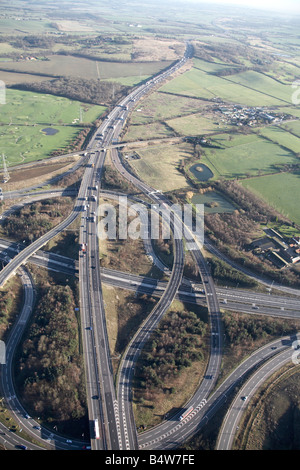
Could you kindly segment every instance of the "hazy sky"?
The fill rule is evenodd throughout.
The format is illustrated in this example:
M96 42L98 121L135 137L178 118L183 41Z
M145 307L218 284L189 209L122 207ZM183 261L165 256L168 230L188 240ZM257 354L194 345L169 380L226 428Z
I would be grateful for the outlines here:
M280 10L288 12L293 12L299 14L300 12L300 0L188 0L197 3L201 3L230 4L242 6L250 6L254 8L270 9L274 11L276 10Z

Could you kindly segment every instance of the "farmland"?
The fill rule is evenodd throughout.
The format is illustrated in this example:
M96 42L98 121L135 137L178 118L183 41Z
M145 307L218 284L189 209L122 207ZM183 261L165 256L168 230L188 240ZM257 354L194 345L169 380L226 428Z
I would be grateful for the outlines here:
M130 121L132 125L141 125L157 121L165 121L174 118L185 116L189 117L192 113L196 113L200 111L204 112L207 105L207 103L197 99L189 98L177 95L176 96L158 92L154 92L138 106L136 110L132 115Z
M6 157L9 166L21 163L47 158L54 151L58 149L63 149L74 141L84 125L92 122L100 116L106 109L100 106L84 105L78 102L72 101L66 98L20 91L7 89L6 94L6 104L1 106L1 131L0 138L1 148ZM56 133L52 135L48 135L43 129L51 128ZM82 118L82 123L79 122L80 114Z
M232 136L232 139L225 141L225 148L213 150L206 150L206 154L203 158L203 161L212 167L212 171L215 173L215 177L236 178L243 178L256 175L277 172L280 165L291 165L299 163L299 161L292 152L279 146L274 143L255 134ZM213 142L224 143L224 136L219 135L213 137Z
M120 62L95 60L84 57L78 57L53 54L46 60L39 60L31 61L29 60L2 62L2 68L6 73L10 71L17 78L16 73L28 73L34 75L40 74L52 77L63 77L73 76L86 79L97 79L104 80L113 79L121 81L129 77L148 77L156 73L163 68L167 67L171 61L159 62L149 62L138 63L132 62L124 63Z
M241 183L248 188L261 198L265 200L270 205L300 226L300 208L298 203L299 197L300 176L300 172L296 173L281 173L279 174L253 178L246 180Z
M287 127L284 128L272 126L261 130L260 133L263 136L269 139L283 148L289 149L296 154L300 153L300 139L295 133L287 131ZM289 123L292 124L294 123Z
M244 87L246 91L245 90L246 95L248 90L257 92L262 95L260 106L263 104L265 99L270 98L274 100L274 105L281 101L290 104L291 102L291 86L282 84L272 78L268 77L261 73L252 70L246 72L231 76L226 78L229 82L233 83L233 82Z
M141 126L131 126L124 139L128 142L139 140L147 140L155 138L171 137L176 135L175 132L172 132L172 129L168 128L165 123L159 122L155 122Z
M82 144L90 126L129 88L166 68L184 52L185 44L180 40L145 35L144 27L137 32L137 25L128 23L120 28L116 27L116 19L119 25L119 17L110 18L111 10L108 4L103 6L109 13L105 21L98 13L98 4L93 4L95 16L91 16L88 12L82 11L82 4L78 5L78 14L74 12L71 19L61 11L55 20L51 7L46 4L38 13L33 6L28 4L25 9L23 2L15 2L13 9L4 1L4 13L0 17L1 32L0 37L0 80L6 85L6 104L1 106L1 126L0 144L9 166L47 158L55 152L66 152L78 148ZM165 124L147 129L146 138L157 135L166 136L175 135ZM51 135L43 130L51 128ZM132 17L128 17L127 21L132 21ZM136 139L133 131L132 139Z
M123 131L121 157L132 173L164 194L173 203L205 204L204 231L208 242L239 265L284 286L299 288L300 263L280 268L252 246L271 227L282 234L300 236L300 107L293 103L293 85L300 75L299 21L249 9L247 16L238 8L221 8L197 1L121 0L14 0L3 0L0 15L0 79L6 87L6 103L1 103L0 160L4 153L9 167L19 164L3 191L50 184L49 178L62 173L79 161L79 155L61 158L62 154L83 148L90 131L108 115L134 87L163 70L183 55L187 41L192 45L193 57L163 82L152 80L153 87L136 102L132 98L129 106L122 106L125 118ZM38 290L32 326L25 334L19 365L24 397L34 417L40 410L52 429L83 435L75 424L78 417L88 425L82 371L81 354L84 347L79 334L81 317L68 314L82 311L77 283L63 276L60 286L58 274L51 276L30 265ZM144 349L135 375L132 403L138 430L155 425L189 400L205 373L210 343L207 311L200 306L188 307L176 300ZM158 300L153 296L106 286L103 291L111 357L115 374L129 340ZM221 380L246 356L270 338L269 324L275 326L271 334L280 336L282 319L259 320L255 312L247 317L227 311L220 304L224 351ZM2 236L30 242L66 216L74 201L66 199L64 207L53 201L37 203L2 220ZM145 247L141 240L107 240L100 248L100 257L87 265L93 270L99 260L101 267L161 279L163 275L145 253ZM87 191L101 189L144 197L114 166L109 141L110 129L118 128L108 119L107 134L96 140L106 158L101 177ZM262 291L266 288L241 275L205 249L210 274L217 284ZM87 214L43 248L78 260L78 228L83 223L90 227L92 208L87 202ZM169 267L176 258L172 240L157 240L154 247L156 253ZM213 433L187 445L191 449L213 448L220 417L204 428L215 427ZM77 171L60 180L58 188L78 186L86 168L83 164ZM200 279L191 253L186 252L184 276ZM63 348L62 356L46 338L53 329L55 339L64 339L71 348ZM43 401L43 390L54 403L52 408ZM94 230L85 231L89 248ZM7 198L3 203L3 211L13 202ZM57 355L53 362L46 345ZM63 332L63 328L65 318L71 327ZM8 317L16 313L8 310ZM101 356L97 364L101 370Z
M175 132L186 136L196 136L200 134L208 135L213 134L217 132L228 130L231 126L225 124L221 124L215 120L214 116L207 112L206 116L203 115L203 113L196 113L192 115L177 118L173 119L167 121L168 126L174 129Z
M192 148L187 144L170 145L168 144L163 144L137 150L140 159L131 161L131 164L135 170L147 183L156 188L163 191L171 191L188 185L184 175L178 172L177 167L181 159L190 157L192 154Z
M198 69L194 68L192 70L168 83L161 88L163 92L193 97L210 100L218 98L226 101L240 103L238 104L253 106L265 106L285 104L288 97L289 87L277 93L277 96L271 95L265 91L266 87L265 81L263 76L256 79L256 88L248 86L246 79L234 82L232 77L229 79L208 74ZM274 86L272 81L273 89Z
M242 184L277 210L299 225L299 217L298 210L295 206L295 195L299 195L298 173L300 162L300 142L299 107L292 104L293 84L298 75L298 64L285 56L286 44L274 40L274 44L254 41L255 33L251 38L251 46L246 47L238 41L225 40L222 45L219 37L194 40L195 55L186 70L158 88L155 93L145 99L133 113L124 140L143 140L175 136L183 138L194 138L194 147L198 139L198 147L194 148L194 157L198 152L199 160L193 159L193 164L203 163L213 172L212 182L222 179L231 179L240 180ZM174 173L174 161L178 161L174 147L174 159L170 159L169 148L162 145L159 149L155 146L145 152L137 151L141 159L129 161L139 175L158 187L168 190L171 184L165 180L164 175L169 175L168 170ZM272 118L262 123L257 120L257 116L244 123L237 118L233 119L234 112L225 112L226 107L234 106L238 109L251 109L258 113L264 113ZM284 188L285 195L275 195L275 186ZM181 153L182 160L187 162L193 152L189 150L188 155ZM201 146L199 142L202 137L209 139L209 145ZM180 177L174 187L182 183L182 188L187 186ZM262 43L266 48L266 53L262 53Z

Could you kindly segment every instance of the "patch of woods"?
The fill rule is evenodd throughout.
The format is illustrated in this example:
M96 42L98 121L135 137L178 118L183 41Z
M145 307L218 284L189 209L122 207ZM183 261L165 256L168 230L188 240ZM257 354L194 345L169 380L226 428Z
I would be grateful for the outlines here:
M263 52L259 52L257 48L254 50L246 46L223 42L222 44L206 44L194 42L194 55L198 58L210 62L214 62L217 57L224 65L229 64L233 66L237 66L233 73L240 73L246 70L243 63L239 58L240 57L251 62L252 66L251 68L258 71L264 70L264 68L274 61L273 57L264 50ZM226 66L224 69L224 76L231 74ZM223 75L222 72L218 75Z
M250 315L238 313L226 312L222 316L227 347L236 350L237 347L249 346L253 346L255 342L271 336L275 337L279 337L284 335L293 334L298 331L297 327L294 323L280 319L264 317Z
M152 240L152 244L155 251L164 264L170 268L172 268L173 264L174 256L174 244L172 237L172 233L170 239L166 239L161 236L161 231L158 238Z
M2 226L2 233L9 238L21 242L30 243L39 238L61 222L72 211L72 198L65 197L67 198L56 198L40 201L26 206L16 211L4 220Z
M119 190L128 193L131 189L131 191L136 192L136 190L134 186L133 186L122 177L119 172L115 170L115 169L112 165L108 164L103 168L102 180L101 178L102 184L102 186L106 189L110 189Z
M122 354L128 344L128 338L132 336L134 332L136 332L141 323L145 320L150 312L154 307L157 301L157 299L150 295L144 294L139 294L135 295L129 294L125 291L120 296L119 294L117 302L118 322L118 331L115 349L115 353Z
M242 73L247 71L249 69L246 67L240 66L242 67L233 67L225 68L222 70L216 71L212 74L220 77L224 77Z
M60 178L57 178L55 184L60 187L63 188L72 189L79 188L81 181L82 178L86 167L83 165L77 169L64 175Z
M6 291L1 290L0 293L0 333L2 329L2 326L7 324L9 313L11 311L14 300L14 295L12 295L8 296L8 292Z
M40 82L25 83L14 85L10 88L20 89L26 91L34 91L32 92L51 94L57 96L62 96L70 99L97 105L105 105L112 104L128 93L129 87L126 87L116 82L102 81L95 79L86 79L74 77L57 77L52 80Z
M173 393L172 381L178 377L183 369L189 368L196 361L203 361L204 357L204 338L207 331L207 325L193 312L185 310L181 312L170 312L160 325L146 345L142 353L137 366L135 378L136 384L136 397L148 399L152 392L161 391L165 393Z
M108 158L106 163L103 169L101 180L102 187L105 189L110 189L123 192L123 193L132 194L136 196L142 195L133 184L120 174L120 172L116 170L115 166L111 162L110 158ZM129 166L127 166L127 170L134 175Z
M21 37L18 36L13 38L10 42L14 47L19 48L24 50L33 48L46 49L51 49L54 45L57 39L53 36L47 35L49 36L43 35L28 35Z
M126 37L119 36L99 35L95 36L91 35L84 37L70 34L58 36L50 35L32 35L18 36L3 36L0 42L8 42L16 48L26 50L27 48L50 49L56 44L74 45L74 43L80 45L84 49L88 50L92 47L110 44L108 43L119 45L127 45L131 43ZM53 27L59 28L56 23L52 23Z
M256 286L257 282L253 279L252 279L245 275L241 272L231 267L226 263L216 258L210 258L209 263L211 270L212 275L215 280L220 280L224 284L230 285L234 285L238 284L238 287L243 288L252 288Z
M8 281L4 287L0 291L0 339L5 340L6 336L9 331L9 329L13 323L17 314L19 313L22 307L23 297L23 287L19 277L15 275L15 277Z
M83 418L86 413L84 370L82 359L79 349L79 338L78 321L75 314L76 301L74 293L69 285L52 285L48 283L39 286L39 297L32 321L19 352L19 359L16 363L16 376L19 390L26 408L35 416L41 417L42 421L55 423L61 431L61 426L70 420Z

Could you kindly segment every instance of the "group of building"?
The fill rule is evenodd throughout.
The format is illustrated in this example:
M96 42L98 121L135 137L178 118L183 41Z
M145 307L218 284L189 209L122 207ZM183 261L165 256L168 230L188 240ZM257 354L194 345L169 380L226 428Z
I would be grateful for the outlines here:
M219 105L213 109L214 111L222 114L223 118L221 121L231 125L242 126L253 126L257 125L274 123L278 124L288 119L290 117L283 113L277 113L261 107L247 107L240 105Z
M288 238L281 235L273 229L265 229L266 236L252 242L251 247L256 254L261 254L265 256L277 267L281 269L293 264L300 262L300 237L296 236Z

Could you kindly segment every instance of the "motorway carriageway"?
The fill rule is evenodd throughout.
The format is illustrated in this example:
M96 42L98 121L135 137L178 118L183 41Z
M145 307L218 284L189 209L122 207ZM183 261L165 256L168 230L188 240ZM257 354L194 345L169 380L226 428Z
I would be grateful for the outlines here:
M216 287L216 292L221 303L224 309L233 310L237 310L245 313L260 314L265 314L289 318L300 318L300 303L298 297L283 296L259 293L242 289ZM132 291L156 296L160 296L165 289L167 284L166 281L160 281L152 278L119 271L106 268L101 268L103 282L106 284ZM78 273L78 264L75 260L53 253L48 253L40 250L28 260L28 261L54 271L61 272L71 275ZM202 305L206 305L205 295L202 293L203 289L203 285L192 281L188 279L184 279L177 293L176 297L183 302L195 303ZM7 263L23 247L17 243L13 243L0 239L0 258Z

